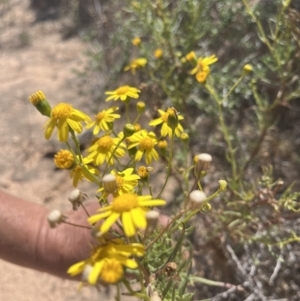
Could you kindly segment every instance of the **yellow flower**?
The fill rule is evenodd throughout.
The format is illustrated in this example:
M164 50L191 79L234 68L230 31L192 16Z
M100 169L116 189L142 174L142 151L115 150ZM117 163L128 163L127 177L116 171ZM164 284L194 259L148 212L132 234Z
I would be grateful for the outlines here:
M171 129L168 125L168 118L170 113L169 109L173 110L174 109L170 108L165 111L158 109L158 111L160 115L160 117L151 121L149 124L151 126L155 126L161 124L162 124L161 131L161 135L164 137L168 135L170 137L172 137L172 127ZM177 126L175 129L175 134L178 138L180 136L183 131L183 128L179 122ZM182 120L184 119L183 116L179 115L177 115L178 120Z
M159 59L160 58L163 56L163 52L162 49L159 48L155 50L154 54L155 58Z
M113 113L119 109L118 107L113 107L106 110L104 110L100 112L95 116L95 120L91 123L87 125L87 128L91 128L94 127L93 132L94 136L98 134L100 130L104 131L108 131L110 130L110 126L114 121L115 119L120 118L120 115L119 114L115 114Z
M99 230L101 234L107 233L108 231L120 217L122 222L125 235L129 237L135 236L137 228L145 229L147 225L146 216L145 216L148 209L147 207L162 206L166 204L165 200L159 199L153 200L150 195L144 196L139 196L135 194L122 194L114 199L110 205L100 208L99 210L101 213L93 215L87 219L92 224L93 224L105 218L107 219L102 223Z
M133 60L132 60L129 65L125 66L124 71L126 71L131 70L132 74L135 74L136 73L136 69L139 68L140 68L144 67L147 63L147 59L143 58L138 58Z
M210 67L208 66L216 62L217 62L218 58L214 55L211 55L213 56L202 58L203 57L198 58L196 67L195 68L191 70L190 74L196 74L196 78L198 82L203 83L205 82L210 72Z
M44 126L45 134L45 139L49 140L56 126L58 130L58 137L59 141L63 142L67 142L70 129L74 130L77 133L81 133L83 128L81 122L85 121L86 123L90 123L91 121L90 117L85 114L79 110L73 109L72 105L65 103L60 103L54 107L51 112L51 116Z
M98 166L104 163L104 161L109 162L107 163L111 165L114 164L114 157L123 157L125 154L125 144L121 141L123 138L123 133L120 133L118 137L114 138L110 137L110 135L106 134L102 136L93 143L87 150L89 154L86 158L93 160L94 164Z
M86 157L87 158L83 158L83 162L80 164L76 165L76 167L72 169L70 175L73 180L73 186L76 187L77 187L79 181L82 181L83 178L87 179L89 181L93 182L94 180L93 176L91 175L98 175L99 173L98 169L88 164L89 163L92 161L90 159Z
M168 146L168 144L166 140L162 140L158 142L158 148L162 150L165 150Z
M104 93L107 95L111 95L105 100L108 101L113 100L115 101L119 99L122 101L126 101L128 97L130 97L136 99L139 97L140 90L134 87L131 87L127 85L126 86L122 86L113 91L108 91Z
M140 177L142 181L143 180L146 181L147 180L149 175L149 171L147 167L143 166L140 166L139 168L138 166L137 173Z
M112 241L106 242L94 249L90 257L90 258L72 265L68 270L67 273L74 276L87 271L86 280L89 284L95 285L99 281L111 284L118 282L124 275L124 267L127 267L131 269L136 269L138 266L135 260L128 258L131 256L143 256L145 253L145 249L143 245L138 243L134 243L125 245L121 239L113 239Z
M116 177L116 186L117 193L118 195L126 193L133 193L134 191L134 187L136 187L140 178L137 174L132 174L132 173L134 169L132 168L128 168L121 172L118 172L114 170L110 171L112 172L110 173ZM102 193L101 199L104 199L108 197L108 193L104 191L104 187L103 187L98 190L103 192Z
M51 115L51 107L46 98L45 94L41 91L38 91L34 93L29 97L29 100L36 108L41 114L50 117Z
M196 55L194 51L192 51L188 53L185 57L187 61L192 61L196 60Z
M75 161L73 155L70 151L66 149L62 149L55 154L54 159L55 166L61 169L67 169L71 167L74 163Z
M134 187L137 186L138 182L138 180L141 178L136 174L132 174L132 173L134 169L132 168L128 168L121 172L117 172L113 170L111 173L112 174L116 176L117 185L117 189L119 193L120 194L133 192Z
M128 139L129 144L128 149L135 148L133 147L138 147L138 148L135 154L135 159L136 161L140 161L143 155L145 154L145 160L148 165L152 162L152 159L157 160L158 160L158 154L154 147L157 143L157 140L155 135L153 132L149 132L149 133L145 130L140 130L140 131L136 133L130 137Z
M135 37L132 41L132 44L135 46L139 46L141 43L141 39L139 37Z

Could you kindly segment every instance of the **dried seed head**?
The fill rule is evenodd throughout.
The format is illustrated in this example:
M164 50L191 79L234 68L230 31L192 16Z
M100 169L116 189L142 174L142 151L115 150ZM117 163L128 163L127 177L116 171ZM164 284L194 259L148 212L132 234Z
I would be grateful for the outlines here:
M73 207L73 210L79 209L78 208L82 203L84 201L88 198L88 196L87 194L82 192L78 189L75 189L71 191L68 197L68 200L72 203Z
M63 222L67 217L60 212L62 211L56 210L52 210L48 215L47 219L51 228L55 228L55 227Z
M195 162L195 174L197 175L201 173L202 172L206 172L210 167L212 160L212 156L209 154L205 153L201 153L201 154L195 156L194 160Z
M117 189L117 183L116 176L112 174L108 174L103 177L102 182L104 189L105 192L109 194L113 194Z
M195 190L190 193L189 198L191 206L194 209L198 209L206 198L207 198L204 192L197 190Z

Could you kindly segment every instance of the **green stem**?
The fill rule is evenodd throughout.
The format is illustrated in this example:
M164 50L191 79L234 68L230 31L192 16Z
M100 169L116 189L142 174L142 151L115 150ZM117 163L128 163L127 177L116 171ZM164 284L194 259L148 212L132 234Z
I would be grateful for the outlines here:
M229 161L231 165L233 177L233 181L234 179L235 183L238 179L237 174L238 176L237 169L237 165L235 156L235 152L233 146L231 142L230 137L229 131L224 119L223 106L223 100L220 99L213 87L206 83L205 88L209 91L210 95L214 98L217 104L218 112L218 116L221 127L221 130L223 134L228 147Z
M155 199L157 199L161 197L161 195L163 192L169 179L171 171L171 165L173 153L174 143L175 129L172 129L172 133L171 144L169 155L168 161L167 174L164 184L161 190Z

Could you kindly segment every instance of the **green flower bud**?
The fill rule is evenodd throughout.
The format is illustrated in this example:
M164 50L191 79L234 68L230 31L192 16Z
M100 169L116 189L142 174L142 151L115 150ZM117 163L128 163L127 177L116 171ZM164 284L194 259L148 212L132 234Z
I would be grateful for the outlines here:
M177 129L178 123L178 118L176 109L172 107L173 108L168 108L167 111L168 115L167 122L168 127L175 131L176 127Z
M126 138L132 136L136 131L136 129L134 125L128 123L126 124L125 125L123 129L124 137Z
M219 191L222 192L226 191L227 186L227 182L224 180L220 180L218 181L219 185Z
M42 91L38 91L34 93L29 97L29 100L36 108L42 115L50 117L51 115L51 111L52 109L45 96L43 92Z
M138 113L143 113L145 110L146 106L144 102L140 101L138 102L137 102L136 106Z

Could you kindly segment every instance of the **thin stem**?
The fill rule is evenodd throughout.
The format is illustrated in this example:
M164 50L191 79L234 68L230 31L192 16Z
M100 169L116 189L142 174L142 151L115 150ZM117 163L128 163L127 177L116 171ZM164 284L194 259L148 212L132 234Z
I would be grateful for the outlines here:
M84 228L90 230L93 228L87 226L75 224L67 221L63 221L63 223L73 226L81 228Z
M156 199L158 199L160 197L164 190L169 179L171 171L171 165L173 153L174 145L174 143L175 129L172 129L172 133L171 144L169 155L168 161L167 174L164 184L161 190L157 196Z
M90 215L83 204L82 202L81 205L87 216L90 217Z
M228 160L231 165L233 177L234 181L237 181L237 165L235 157L235 152L232 143L231 143L229 131L225 122L224 117L223 109L222 108L223 104L223 100L220 99L213 87L206 83L205 88L209 91L210 95L214 98L217 104L218 112L218 116L221 127L221 130L223 134L228 147L229 160Z

